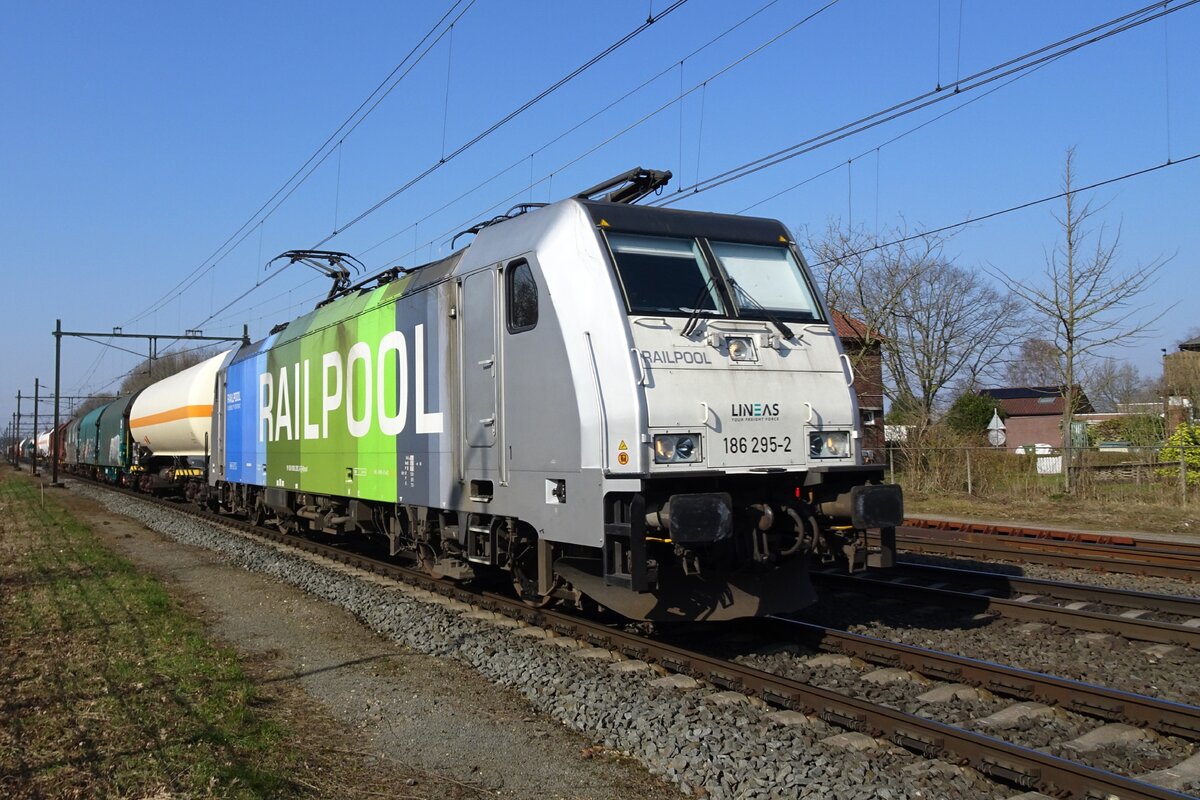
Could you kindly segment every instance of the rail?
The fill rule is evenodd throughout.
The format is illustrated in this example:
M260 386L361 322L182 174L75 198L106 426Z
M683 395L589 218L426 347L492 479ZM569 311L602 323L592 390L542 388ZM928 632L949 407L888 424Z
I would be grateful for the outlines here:
M657 663L667 669L705 679L712 684L756 696L772 706L804 712L841 727L873 734L928 758L939 757L969 765L987 776L1019 787L1079 798L1113 796L1129 800L1180 800L1188 795L959 728L913 715L774 674L674 646L564 612L529 607L518 600L493 594L481 594L465 587L436 580L419 571L329 545L252 526L248 523L109 486L108 488L210 522L325 557L364 570L419 586L426 590L614 650L626 655Z

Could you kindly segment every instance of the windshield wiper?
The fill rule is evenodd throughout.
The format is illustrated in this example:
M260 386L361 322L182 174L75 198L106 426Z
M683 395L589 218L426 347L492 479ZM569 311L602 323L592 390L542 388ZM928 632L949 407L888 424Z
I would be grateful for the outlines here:
M775 315L753 297L740 285L730 276L729 282L732 288L750 303L755 309L759 311L776 327L786 340L791 340L795 338L792 330Z
M714 283L714 277L710 276L707 282L701 288L690 305L690 309L682 307L678 310L691 312L684 326L681 330L681 336L690 337L697 327L702 316L715 316L717 311L698 307L701 301L710 291Z

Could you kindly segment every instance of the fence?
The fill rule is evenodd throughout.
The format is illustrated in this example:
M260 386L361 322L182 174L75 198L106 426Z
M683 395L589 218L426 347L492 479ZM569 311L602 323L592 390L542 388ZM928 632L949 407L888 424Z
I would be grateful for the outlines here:
M1194 503L1200 495L1200 446L1183 446L1074 448L1070 453L1043 445L1018 451L1003 448L931 446L907 443L889 448L886 454L890 480L900 483L906 490L923 493L966 494L988 499L1054 497L1063 493L1066 483L1065 469L1069 469L1072 492L1077 496L1100 499L1134 499L1154 503Z

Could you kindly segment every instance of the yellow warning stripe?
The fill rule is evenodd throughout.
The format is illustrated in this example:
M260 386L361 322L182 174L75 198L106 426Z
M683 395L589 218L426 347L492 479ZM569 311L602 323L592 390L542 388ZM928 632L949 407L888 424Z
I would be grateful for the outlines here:
M130 420L130 427L138 427L165 423L185 419L211 416L213 407L210 403L209 405L192 405L180 407L166 411L148 415Z

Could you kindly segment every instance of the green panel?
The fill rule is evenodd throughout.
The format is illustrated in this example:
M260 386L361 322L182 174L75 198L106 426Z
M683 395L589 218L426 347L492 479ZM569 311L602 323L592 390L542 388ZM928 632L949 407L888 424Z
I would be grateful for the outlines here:
M384 362L381 392L378 351L384 336L397 330L397 302L409 280L403 278L380 288L329 304L290 324L267 354L267 369L273 378L273 440L267 443L266 485L391 502L397 499L398 465L396 437L380 431L380 400L389 413L396 412L398 380L393 356ZM354 420L364 421L365 434L356 437L351 430ZM323 366L325 354L336 354L336 365ZM327 417L324 409L327 394L330 398ZM340 373L340 401L336 400Z
M106 466L124 468L128 466L130 449L127 419L127 412L136 395L129 395L117 399L105 407L99 419L99 437L97 463Z

